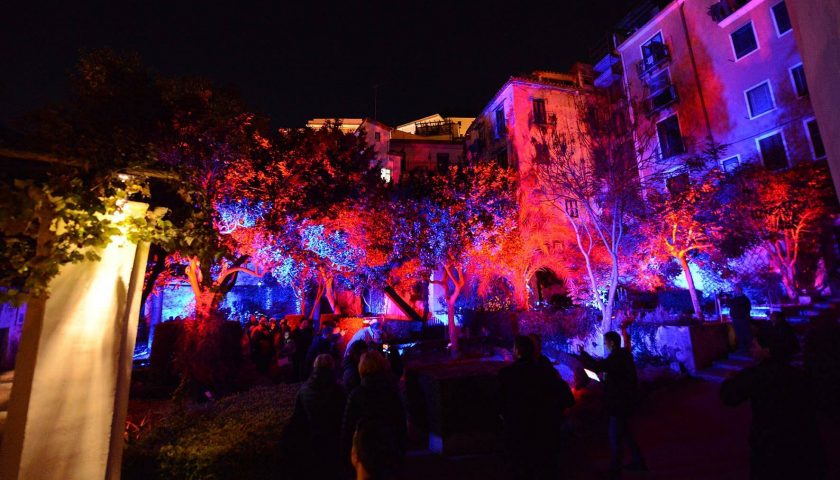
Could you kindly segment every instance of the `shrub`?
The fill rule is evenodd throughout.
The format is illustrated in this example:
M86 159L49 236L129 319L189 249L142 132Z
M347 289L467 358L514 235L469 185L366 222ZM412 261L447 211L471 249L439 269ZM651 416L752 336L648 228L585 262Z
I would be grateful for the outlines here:
M282 385L274 387L258 387L244 393L231 396L209 404L191 406L175 412L150 429L148 434L127 444L123 466L123 478L148 480L153 478L180 479L274 478L283 470L280 444L282 431L293 413L297 385Z

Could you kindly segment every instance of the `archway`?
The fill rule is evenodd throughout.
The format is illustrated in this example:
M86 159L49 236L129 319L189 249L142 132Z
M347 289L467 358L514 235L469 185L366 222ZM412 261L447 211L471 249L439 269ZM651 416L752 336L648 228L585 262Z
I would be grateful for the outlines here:
M562 277L549 267L545 266L538 269L529 281L529 289L531 297L531 305L535 308L543 308L554 309L565 308L572 305L566 282Z

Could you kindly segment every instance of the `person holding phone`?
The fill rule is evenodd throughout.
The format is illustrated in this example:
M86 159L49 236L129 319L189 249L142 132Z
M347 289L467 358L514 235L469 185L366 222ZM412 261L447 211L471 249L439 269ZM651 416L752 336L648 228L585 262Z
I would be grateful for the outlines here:
M613 478L619 478L622 468L623 446L627 445L633 457L631 463L624 468L631 470L647 470L646 464L635 438L629 421L636 407L638 394L638 379L636 369L631 352L621 346L621 337L616 331L609 331L604 336L604 344L608 353L607 357L602 359L592 357L579 346L580 360L585 368L603 374L604 394L606 411L609 418L609 436L611 451L611 459L610 472Z

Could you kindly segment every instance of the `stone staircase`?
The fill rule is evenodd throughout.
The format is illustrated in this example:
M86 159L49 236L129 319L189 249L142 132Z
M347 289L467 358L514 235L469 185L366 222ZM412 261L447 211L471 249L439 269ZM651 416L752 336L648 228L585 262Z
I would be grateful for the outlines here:
M697 372L696 377L709 381L719 383L728 377L738 372L754 363L752 357L747 354L737 353L730 353L726 358L714 362L712 366L704 370Z

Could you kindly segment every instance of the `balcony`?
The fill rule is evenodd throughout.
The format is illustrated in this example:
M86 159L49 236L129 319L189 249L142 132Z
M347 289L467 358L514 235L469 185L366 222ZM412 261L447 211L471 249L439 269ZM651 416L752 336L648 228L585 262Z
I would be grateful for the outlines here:
M714 21L719 23L750 2L750 0L720 0L708 7L708 13Z
M636 64L637 72L640 79L670 60L670 53L668 47L662 43L653 43L644 48L646 49L643 59Z
M419 122L415 124L416 128L415 133L416 135L425 137L432 136L450 136L454 138L458 136L457 133L458 132L457 127L453 122L446 120L441 121L437 121Z
M601 88L606 88L616 81L622 79L622 67L621 63L616 62L602 71L594 81L594 86Z
M675 85L669 84L648 96L646 100L646 110L649 116L675 103L679 100Z

